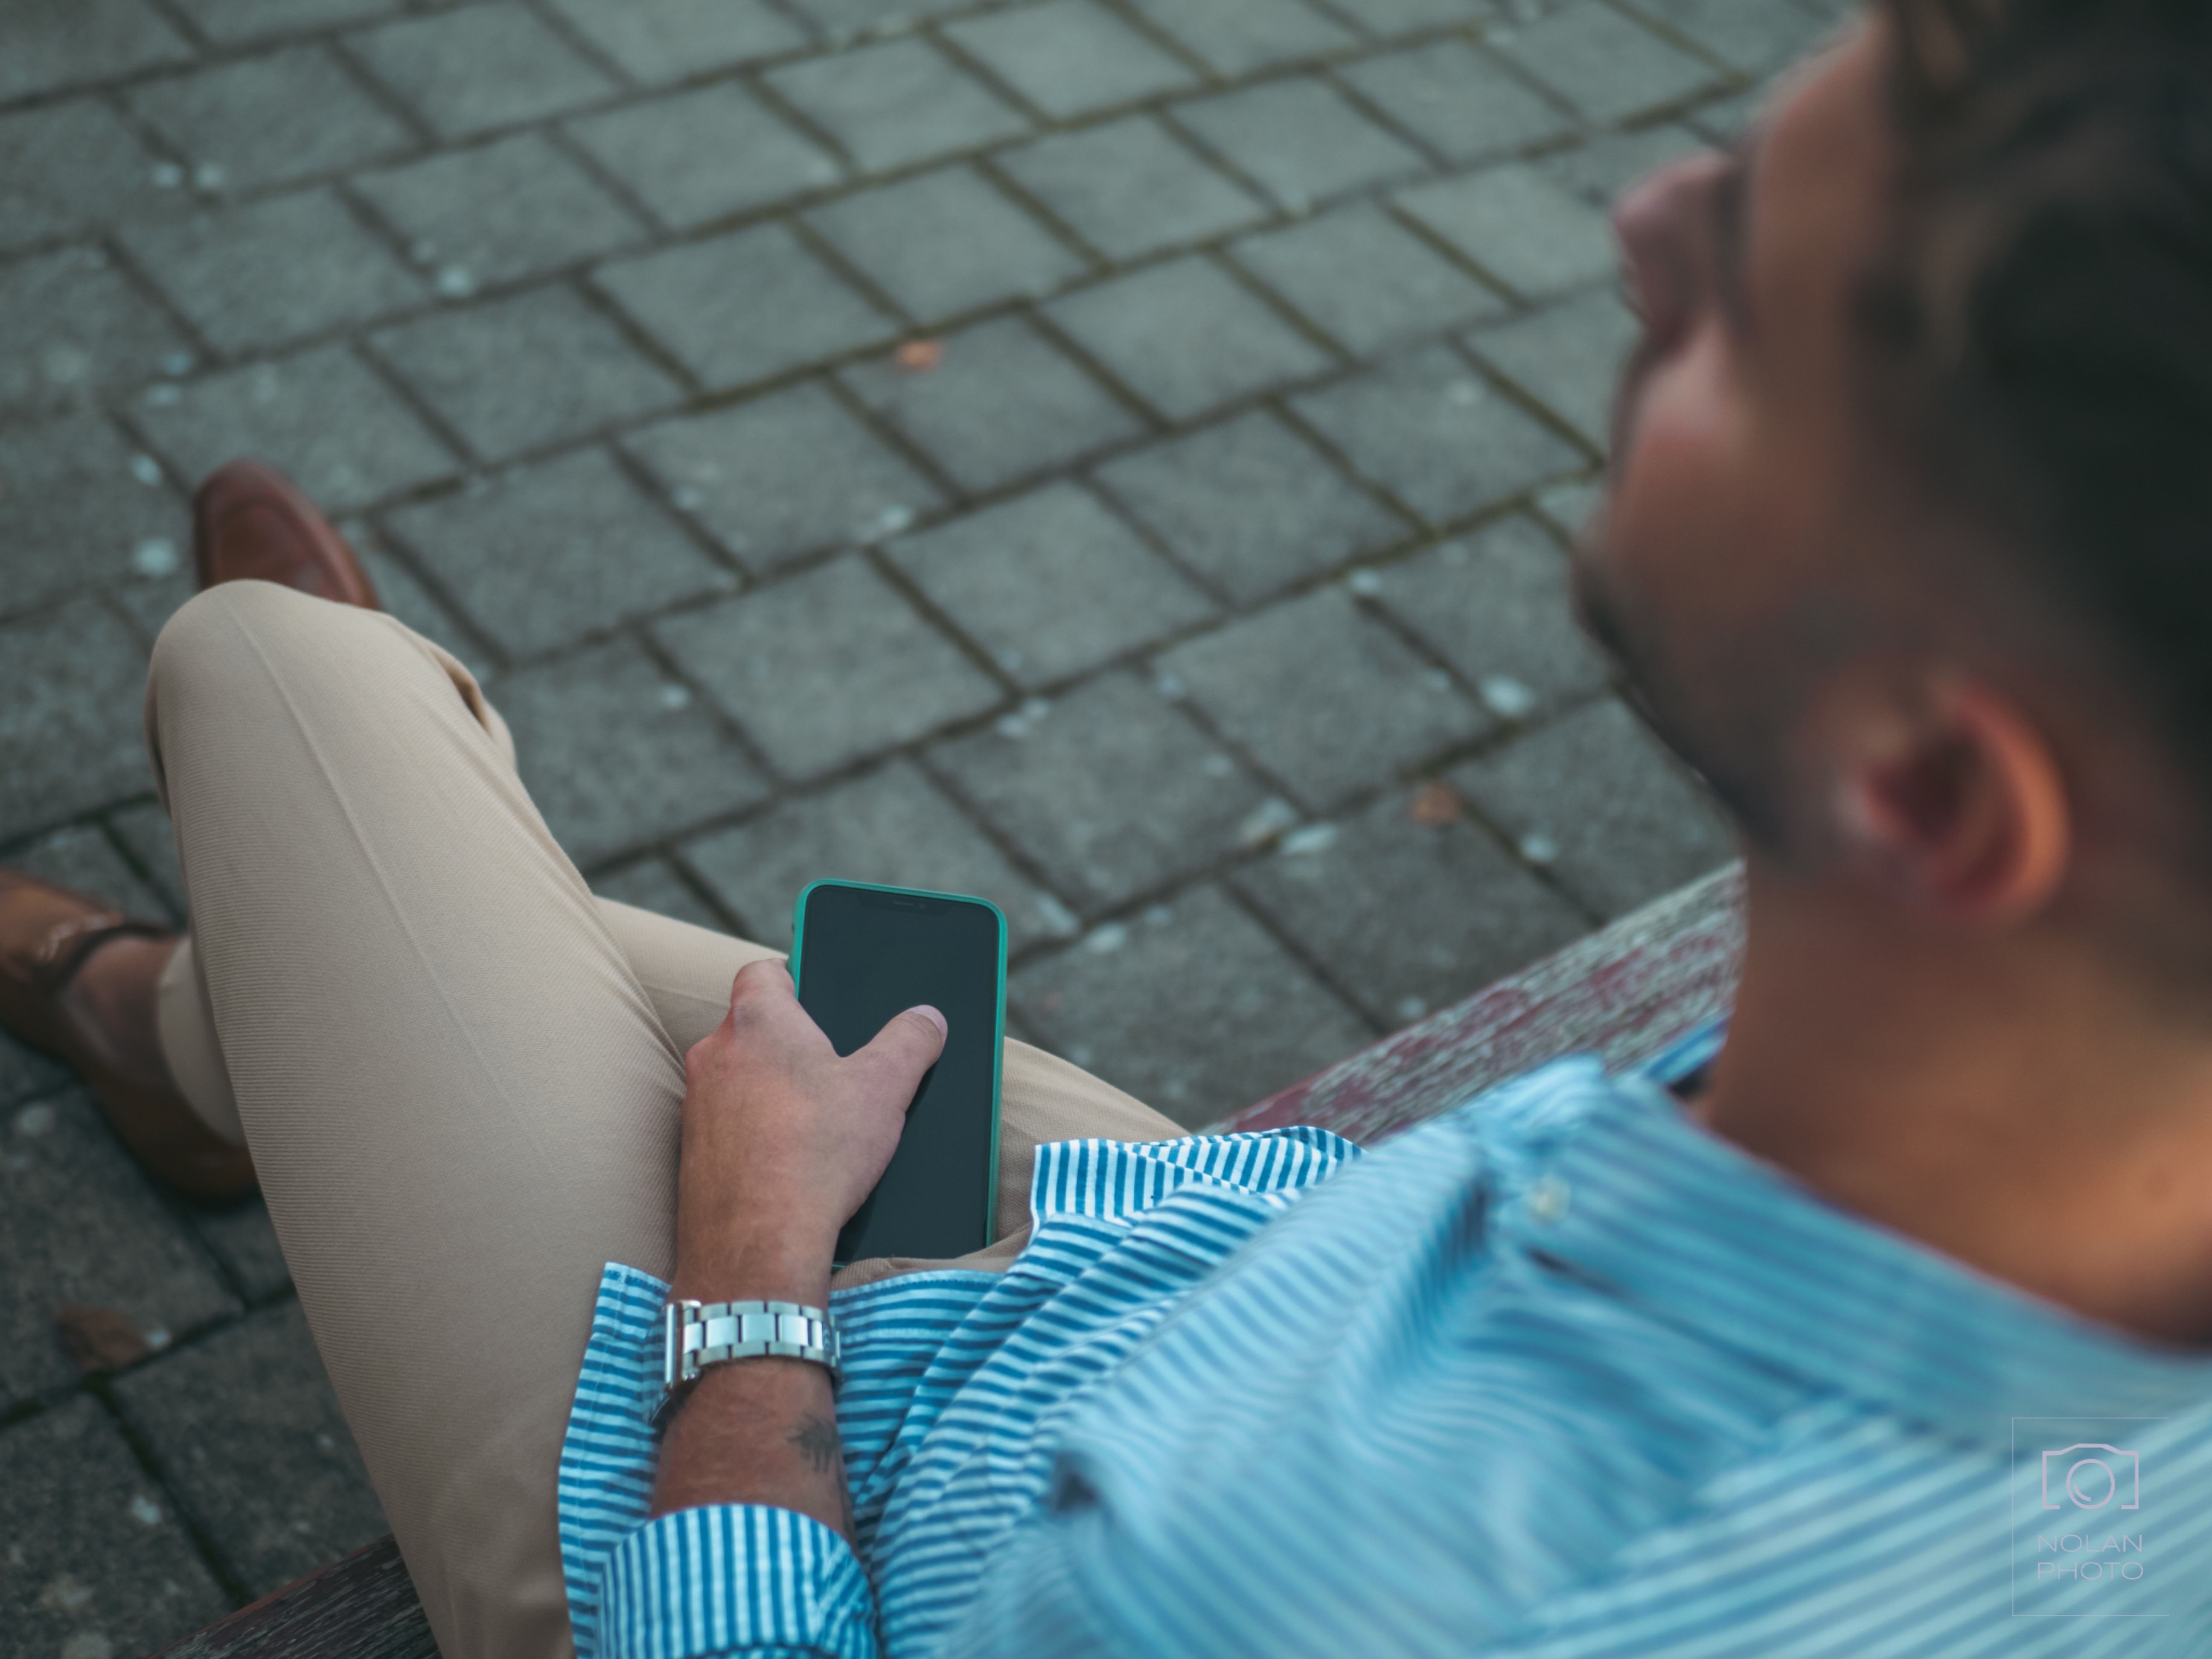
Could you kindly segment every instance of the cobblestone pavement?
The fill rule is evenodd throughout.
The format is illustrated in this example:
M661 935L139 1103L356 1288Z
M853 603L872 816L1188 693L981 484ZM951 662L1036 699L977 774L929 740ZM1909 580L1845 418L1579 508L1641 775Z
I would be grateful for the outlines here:
M395 611L479 668L509 718L548 820L603 892L781 943L797 887L827 872L988 893L1012 919L1015 1027L1196 1125L1213 1119L1695 875L1725 856L1715 820L1633 726L1565 618L1562 541L1589 506L1613 367L1627 338L1601 205L1628 177L1739 127L1762 80L1835 21L1826 0L5 0L0 6L0 856L174 918L180 890L137 733L149 641L183 596L188 489L231 453L266 455L342 515ZM0 1625L10 1653L93 1659L144 1651L383 1530L258 1206L192 1207L152 1192L64 1073L0 1040ZM120 1310L155 1352L115 1375L81 1380L54 1333L60 1304Z

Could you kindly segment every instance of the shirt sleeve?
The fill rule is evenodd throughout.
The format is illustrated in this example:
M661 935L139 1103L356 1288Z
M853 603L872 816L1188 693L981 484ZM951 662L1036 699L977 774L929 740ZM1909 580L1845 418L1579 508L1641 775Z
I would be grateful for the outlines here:
M832 1659L878 1659L872 1595L864 1571L844 1538L810 1516L772 1506L724 1505L683 1510L646 1522L613 1548L602 1577L599 1647L604 1659L709 1659L713 1656L829 1656Z

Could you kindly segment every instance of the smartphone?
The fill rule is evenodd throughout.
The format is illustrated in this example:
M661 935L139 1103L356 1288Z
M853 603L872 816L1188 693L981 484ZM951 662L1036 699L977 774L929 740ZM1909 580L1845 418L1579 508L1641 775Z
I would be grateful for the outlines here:
M1006 924L997 907L981 898L827 879L811 884L796 900L791 964L800 1002L842 1056L862 1048L896 1014L925 1002L945 1014L948 1029L944 1052L923 1079L908 1111L901 1141L882 1178L840 1234L836 1259L840 1264L882 1255L950 1259L989 1243L995 1207L1006 978Z

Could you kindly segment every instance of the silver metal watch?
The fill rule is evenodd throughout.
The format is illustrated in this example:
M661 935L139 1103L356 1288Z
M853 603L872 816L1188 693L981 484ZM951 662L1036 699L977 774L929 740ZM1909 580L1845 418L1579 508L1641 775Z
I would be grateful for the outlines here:
M841 1340L835 1322L828 1310L779 1301L756 1300L706 1304L694 1300L674 1300L665 1306L663 1389L652 1417L655 1425L662 1424L707 1366L735 1360L773 1357L797 1358L822 1365L830 1371L834 1386L842 1381Z

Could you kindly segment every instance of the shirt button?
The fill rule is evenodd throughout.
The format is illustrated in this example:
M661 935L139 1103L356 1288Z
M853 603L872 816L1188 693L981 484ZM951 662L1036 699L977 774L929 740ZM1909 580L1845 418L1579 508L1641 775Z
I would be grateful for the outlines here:
M1571 1194L1569 1184L1556 1176L1546 1176L1533 1182L1528 1191L1526 1203L1529 1217L1540 1225L1553 1225L1564 1219L1569 1210Z

